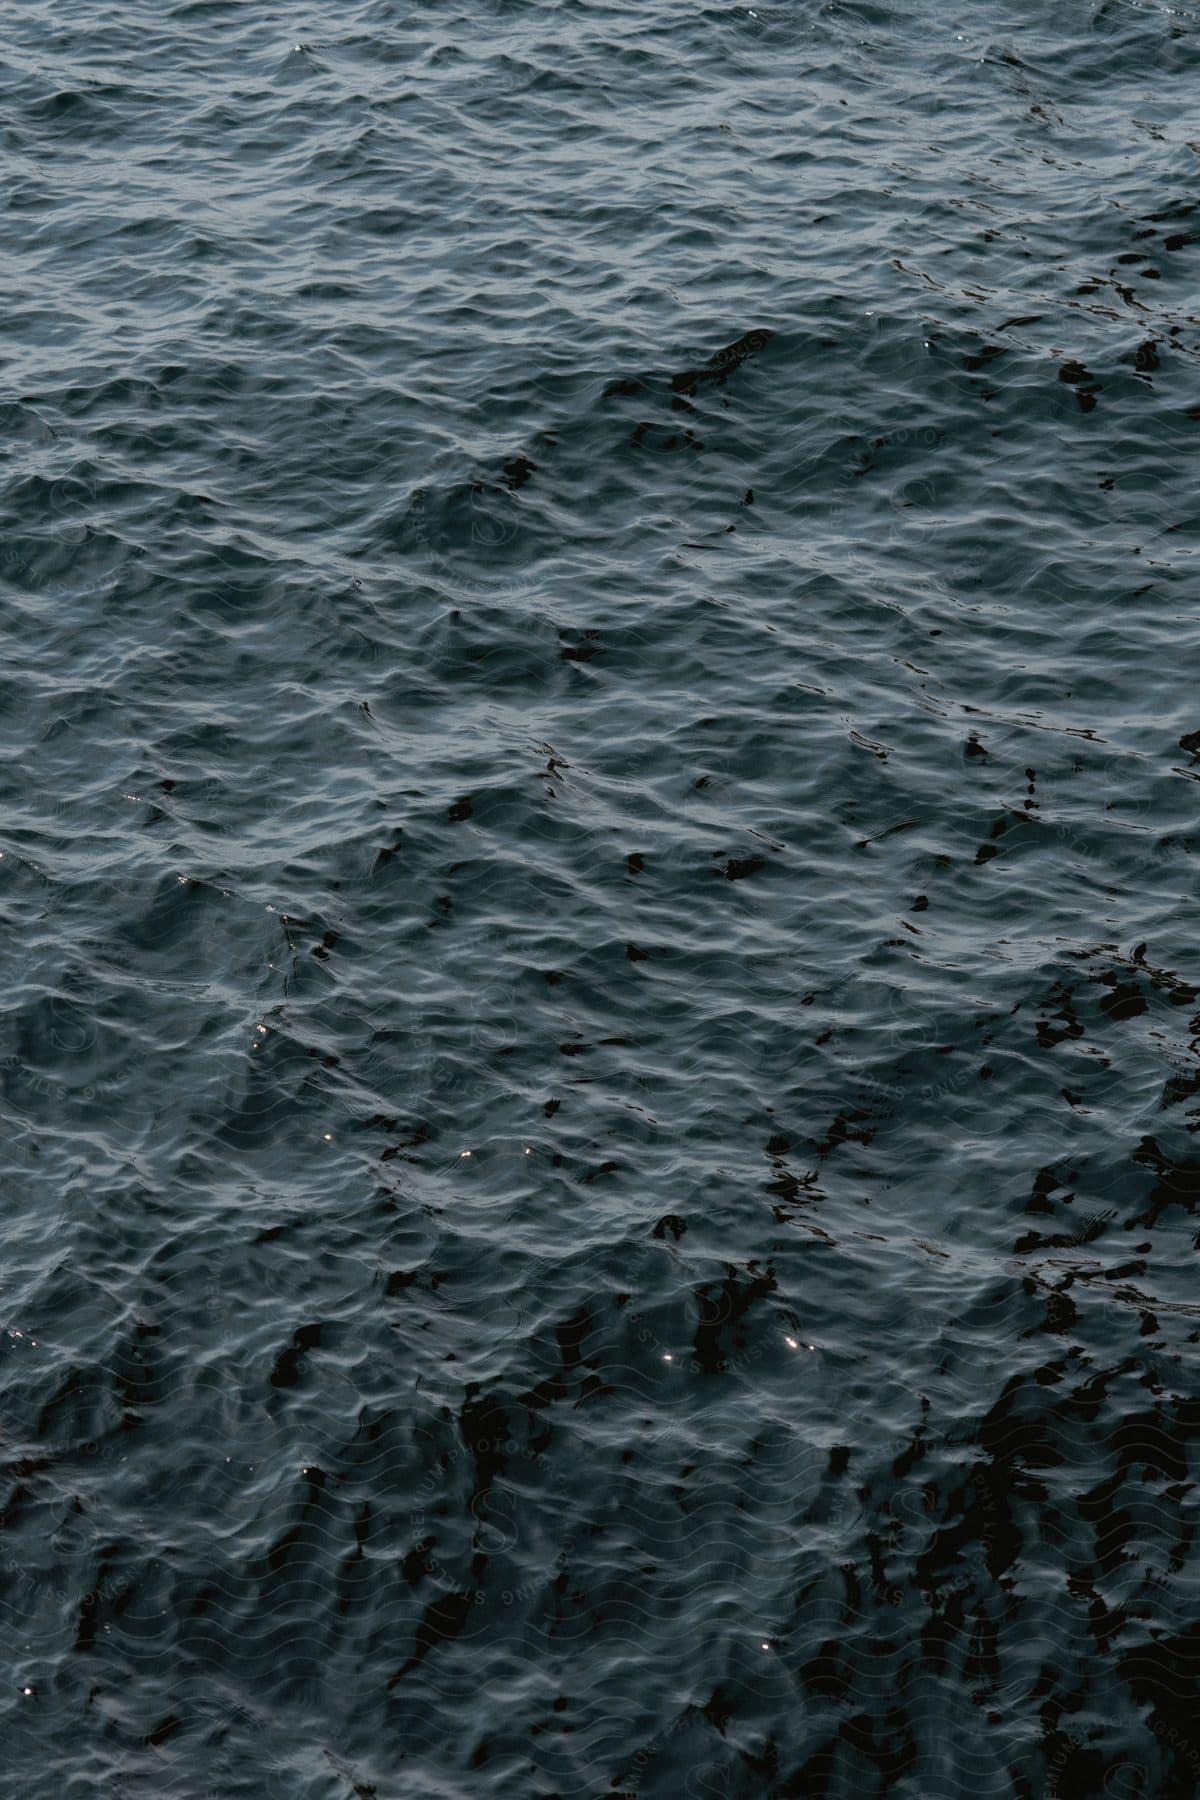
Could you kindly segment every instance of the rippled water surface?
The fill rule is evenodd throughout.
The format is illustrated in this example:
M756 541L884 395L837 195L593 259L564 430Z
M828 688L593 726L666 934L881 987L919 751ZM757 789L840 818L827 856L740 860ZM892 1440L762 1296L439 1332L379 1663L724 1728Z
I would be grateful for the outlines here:
M4 330L0 342L0 873L4 1154L0 1307L0 1700L5 1796L247 1800L644 1799L1031 1800L1190 1796L1200 1784L1196 1215L1200 1202L1197 446L1200 441L1200 11L1155 0L716 6L635 0L317 0L298 6L30 0L7 8L0 52Z

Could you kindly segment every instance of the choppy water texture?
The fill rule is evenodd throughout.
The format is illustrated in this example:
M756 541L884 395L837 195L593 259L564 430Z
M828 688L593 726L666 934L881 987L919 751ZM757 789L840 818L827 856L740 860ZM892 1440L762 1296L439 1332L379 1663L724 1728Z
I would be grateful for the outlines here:
M253 1800L433 1796L990 1800L1191 1795L1200 1780L1196 1518L1200 1068L1198 583L1200 15L1164 4L662 4L56 4L7 8L0 105L4 168L0 901L4 923L0 1621L4 1795Z

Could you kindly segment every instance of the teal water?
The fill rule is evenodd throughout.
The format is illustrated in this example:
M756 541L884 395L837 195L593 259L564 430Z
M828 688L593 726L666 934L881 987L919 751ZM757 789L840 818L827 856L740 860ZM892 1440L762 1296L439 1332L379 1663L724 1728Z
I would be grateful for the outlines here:
M370 0L279 6L30 2L8 10L0 53L4 212L0 357L0 872L4 1160L0 1174L0 1794L16 1797L771 1800L1190 1797L1200 1781L1196 1217L1200 1196L1196 444L1200 443L1200 10L1158 2L721 6Z

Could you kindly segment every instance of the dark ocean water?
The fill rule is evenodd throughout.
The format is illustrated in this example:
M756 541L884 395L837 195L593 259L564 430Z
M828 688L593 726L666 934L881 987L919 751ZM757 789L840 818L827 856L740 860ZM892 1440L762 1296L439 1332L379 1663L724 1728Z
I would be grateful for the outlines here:
M613 0L187 4L25 0L0 34L3 255L0 261L0 907L3 911L0 1452L0 1791L7 1800L499 1799L1175 1800L1200 1786L1196 1211L1200 1208L1199 862L1200 8L1157 0L729 6Z

